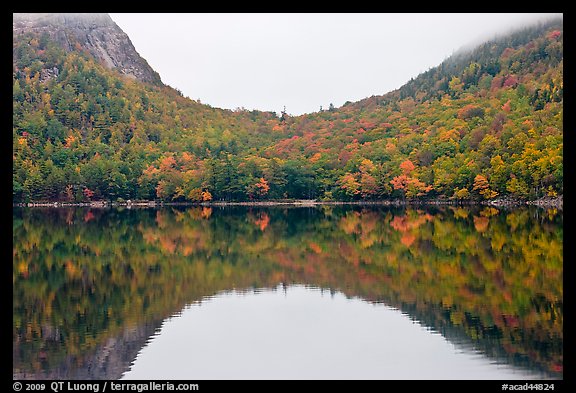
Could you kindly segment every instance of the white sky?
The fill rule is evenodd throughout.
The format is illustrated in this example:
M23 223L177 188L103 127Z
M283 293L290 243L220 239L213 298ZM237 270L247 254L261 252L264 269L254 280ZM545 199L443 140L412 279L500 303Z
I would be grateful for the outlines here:
M514 26L555 14L485 14L367 13L248 13L150 14L110 13L112 19L128 34L136 49L160 75L163 82L182 91L184 95L215 107L231 109L242 107L280 113L284 106L289 114L296 115L318 111L321 105L326 110L331 102L338 108L347 101L356 101L374 95L380 95L400 87L410 79L437 65L461 47L480 40L493 38L496 32L505 32Z

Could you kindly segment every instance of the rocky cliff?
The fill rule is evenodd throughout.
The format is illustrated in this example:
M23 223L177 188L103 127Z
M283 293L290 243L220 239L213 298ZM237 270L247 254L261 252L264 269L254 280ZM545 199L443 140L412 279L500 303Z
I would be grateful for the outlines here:
M42 34L47 33L49 37L57 42L67 51L82 49L86 50L108 68L117 70L121 73L145 82L156 84L162 84L160 77L137 52L129 38L107 14L82 14L62 13L58 14L36 13L14 13L13 18L13 37L29 32Z

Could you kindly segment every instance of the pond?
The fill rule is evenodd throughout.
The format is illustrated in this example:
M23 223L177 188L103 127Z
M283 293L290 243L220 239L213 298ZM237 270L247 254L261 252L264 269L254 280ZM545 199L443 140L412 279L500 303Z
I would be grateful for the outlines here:
M563 213L554 209L435 206L426 207L346 206L323 205L312 207L201 207L146 209L14 208L13 219L13 375L14 379L508 379L563 379Z

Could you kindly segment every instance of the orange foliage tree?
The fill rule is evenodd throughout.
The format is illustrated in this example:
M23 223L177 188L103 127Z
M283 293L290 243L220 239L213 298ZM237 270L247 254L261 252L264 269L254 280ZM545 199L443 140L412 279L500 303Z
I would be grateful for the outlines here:
M406 160L400 164L400 169L402 170L402 174L393 178L391 182L394 189L402 191L405 197L411 198L424 195L433 189L433 187L425 184L412 174L416 168L414 164L410 160Z
M264 177L260 177L256 183L250 184L246 187L246 191L250 199L257 199L265 196L269 192L270 188L268 181Z
M498 194L498 192L491 190L487 178L480 174L475 177L474 181L473 190L477 192L481 196L485 199L490 199L495 198Z

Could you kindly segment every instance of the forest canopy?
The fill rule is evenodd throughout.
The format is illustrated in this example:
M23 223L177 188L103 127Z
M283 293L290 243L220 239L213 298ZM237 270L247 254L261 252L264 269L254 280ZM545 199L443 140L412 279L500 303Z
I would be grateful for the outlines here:
M13 35L13 202L158 200L173 202L237 201L283 199L372 200L404 198L419 199L488 200L503 196L529 200L563 194L563 20L553 20L489 41L468 52L457 53L438 66L413 79L396 91L301 116L257 111L217 109L185 97L174 88L137 81L105 67L78 45L68 53L46 35L30 32Z

